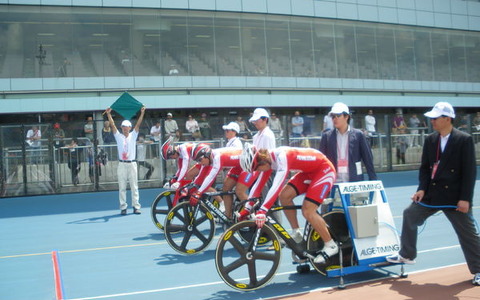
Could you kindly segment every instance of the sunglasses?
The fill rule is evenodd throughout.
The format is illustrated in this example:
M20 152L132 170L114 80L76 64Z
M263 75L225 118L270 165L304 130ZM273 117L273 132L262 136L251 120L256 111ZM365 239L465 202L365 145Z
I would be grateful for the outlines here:
M332 114L334 113L330 114L330 116L332 119L339 118L344 115L342 114L344 113L336 114Z
M429 118L432 120L436 120L440 118L444 118L446 116L440 116L436 118Z

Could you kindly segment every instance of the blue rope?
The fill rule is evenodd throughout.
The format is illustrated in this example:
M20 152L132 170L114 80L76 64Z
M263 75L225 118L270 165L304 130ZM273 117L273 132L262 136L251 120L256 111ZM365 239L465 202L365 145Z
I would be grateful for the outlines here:
M457 206L453 205L438 205L440 206L433 205L429 205L422 202L415 202L420 205L428 208L439 209L457 209ZM480 233L480 227L474 217L473 219L473 214L470 214L470 217L475 224L478 233L479 231ZM426 225L426 220L423 225L423 226L418 234L420 234L424 229Z

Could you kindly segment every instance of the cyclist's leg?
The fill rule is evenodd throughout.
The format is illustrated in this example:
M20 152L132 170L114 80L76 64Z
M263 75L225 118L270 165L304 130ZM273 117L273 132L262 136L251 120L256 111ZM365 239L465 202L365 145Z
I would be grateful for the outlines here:
M290 206L294 205L293 200L297 195L297 191L296 190L292 185L288 184L283 187L283 188L280 194L279 195L280 202L282 206ZM297 211L295 210L289 209L285 209L284 212L286 217L290 224L292 229L297 229L300 227L298 221L297 215Z
M314 202L311 200L306 198L303 203L302 208L302 212L305 218L311 225L315 230L321 237L324 242L326 243L332 240L332 238L328 230L327 224L321 216L317 212L319 204Z
M187 172L185 176L185 180L191 181L199 174L201 167L201 165L200 164L196 164L190 168Z
M305 173L297 173L292 177L284 187L281 192L279 196L280 202L282 206L290 206L294 205L293 199L298 195L302 194L307 190L308 186L305 182L311 178ZM286 209L288 210L284 210L285 215L290 224L294 230L298 229L299 225L297 215L297 210L290 210Z
M232 211L233 195L223 195L223 200L225 207L225 215L229 218L233 217L232 216ZM232 178L227 176L224 181L222 189L223 192L227 192L231 190L232 190L236 183L236 182L237 181Z

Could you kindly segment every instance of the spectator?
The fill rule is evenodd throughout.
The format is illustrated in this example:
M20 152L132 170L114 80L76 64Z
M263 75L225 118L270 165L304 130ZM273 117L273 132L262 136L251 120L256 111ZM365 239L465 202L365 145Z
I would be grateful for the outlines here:
M155 157L159 157L159 153L158 153L161 141L161 124L160 120L157 120L153 126L151 127L150 132L151 138L155 144L155 145L156 146L152 147L154 154Z
M468 132L468 126L469 128L468 123L469 123L468 116L468 115L464 115L461 119L460 121L460 125L458 129L464 132Z
M240 131L238 124L235 122L230 122L229 124L225 125L222 126L227 142L225 147L241 148L243 147L242 142L238 136L238 135Z
M470 273L474 274L472 285L480 286L480 237L472 214L472 210L476 177L475 148L471 135L460 131L452 127L455 114L453 107L448 102L437 102L433 109L424 115L430 119L434 132L427 137L424 144L419 172L419 184L417 190L411 197L412 203L403 211L403 220L400 251L396 255L388 256L387 261L394 263L414 264L417 252L418 227L423 225L428 217L442 211L453 226L466 260Z
M77 138L73 138L70 143L70 144L67 145L67 151L68 155L67 160L67 165L71 171L71 179L72 183L76 186L79 184L79 180L78 175L80 171L81 167L80 162L80 152L78 146L78 142Z
M198 123L193 117L192 115L188 115L188 118L185 125L187 132L191 133L192 137L193 140L198 141L201 139L201 135L200 130Z
M396 115L393 120L393 124L392 131L393 134L397 134L399 128L406 128L406 126L402 112L399 108L396 113Z
M200 129L200 133L203 139L206 140L210 140L212 139L211 132L211 128L209 122L207 118L207 114L202 112L200 121L198 121L198 125Z
M376 132L375 126L376 124L376 120L374 116L373 115L373 110L370 109L365 117L365 128L367 132L367 136L370 141L370 143L369 143L371 147L373 146L374 136Z
M334 127L332 119L328 113L327 111L327 113L324 117L323 124L323 132L327 132L327 131L335 129L334 128Z
M166 119L164 124L165 136L166 139L172 138L174 142L178 141L180 136L179 132L179 128L177 123L173 118L173 116L171 112L167 113L167 119Z
M86 120L86 124L84 126L84 133L85 137L89 139L91 141L93 141L94 137L94 127L93 118L92 116L88 116Z
M396 150L397 164L405 164L405 158L406 152L408 145L407 138L405 134L405 129L401 128L400 128L398 132L399 136L396 137Z
M137 143L137 159L139 166L141 166L147 169L147 172L144 177L144 180L149 180L151 176L154 171L154 169L153 165L152 165L146 161L147 147L153 143L153 141L150 141L145 139L145 135L143 133L139 133Z
M337 172L337 182L352 182L364 180L362 161L367 171L369 180L376 180L377 178L373 164L373 156L370 148L362 131L349 127L350 117L350 111L347 105L338 101L332 107L330 114L334 124L335 130L328 131L322 134L319 150L326 155L333 164Z
M127 211L126 195L127 183L130 184L132 198L133 214L141 214L140 210L141 206L139 201L138 182L138 178L136 158L136 140L138 136L140 126L143 120L145 111L145 107L142 107L140 116L132 132L130 132L132 125L129 120L124 120L121 125L122 131L121 133L118 131L111 115L111 108L109 107L106 111L117 145L119 161L117 171L119 190L119 198L121 213L121 215L126 215Z
M55 148L59 148L64 146L64 142L65 134L63 129L61 128L59 123L58 122L53 125L53 138L54 146Z
M104 126L102 130L102 139L104 144L111 144L115 143L115 139L113 135L113 133L111 129L110 124L108 120L104 121Z
M32 156L32 161L30 161L34 164L38 164L40 161L39 156L40 158L41 138L42 136L41 131L38 126L34 125L33 125L31 129L27 131L26 138L26 142L29 146L31 148Z
M418 129L421 123L416 114L412 114L412 115L409 119L408 123L410 132L409 146L412 147L417 147L418 145L418 139L419 129Z
M281 124L281 122L279 118L277 118L276 113L271 113L270 123L269 121L270 128L274 133L276 138L279 138L283 136L283 130Z
M171 65L169 70L169 74L170 76L174 76L179 75L179 72L175 65Z
M474 138L475 142L478 142L480 139L480 112L477 112L475 117L474 117L472 125L473 125Z
M292 136L295 137L299 137L303 136L303 131L304 121L303 117L300 116L300 112L299 111L295 111L294 116L291 121L292 125Z
M247 136L246 138L248 138L249 137L251 133L246 123L241 116L237 116L236 120L235 122L239 125L240 131L240 135L245 138L245 135Z

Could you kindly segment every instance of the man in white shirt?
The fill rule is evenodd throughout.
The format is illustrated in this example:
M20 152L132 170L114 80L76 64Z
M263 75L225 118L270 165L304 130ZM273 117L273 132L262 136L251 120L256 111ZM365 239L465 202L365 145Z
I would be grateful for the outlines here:
M133 130L131 132L132 125L129 120L124 120L121 124L122 133L118 131L111 115L111 108L109 107L106 111L117 145L119 161L117 171L119 190L119 198L121 215L126 215L127 211L126 195L127 183L129 183L131 191L133 211L134 214L141 214L140 208L138 186L138 178L136 156L136 141L139 133L139 129L144 117L145 107L142 107L140 116Z
M156 144L153 148L156 157L160 156L158 154L159 145L160 147L161 143L161 125L160 120L157 120L155 124L155 125L152 126L150 130L150 134L153 140Z
M26 139L26 143L31 147L32 151L32 163L34 164L38 164L39 162L41 142L41 131L38 126L33 125L31 129L27 131Z
M374 143L373 142L374 136L376 132L375 128L376 122L376 120L374 116L373 115L373 111L370 109L365 117L365 128L368 134L368 138L370 139L370 146L372 147Z
M256 108L252 116L248 121L253 124L258 131L253 137L253 143L257 149L272 149L276 148L275 136L273 132L268 125L270 117L268 112L263 108Z
M164 127L166 136L164 137L167 139L171 137L174 138L174 142L178 141L179 139L177 135L177 132L179 129L177 122L174 120L173 121L173 116L171 112L167 113L167 119L165 120Z

